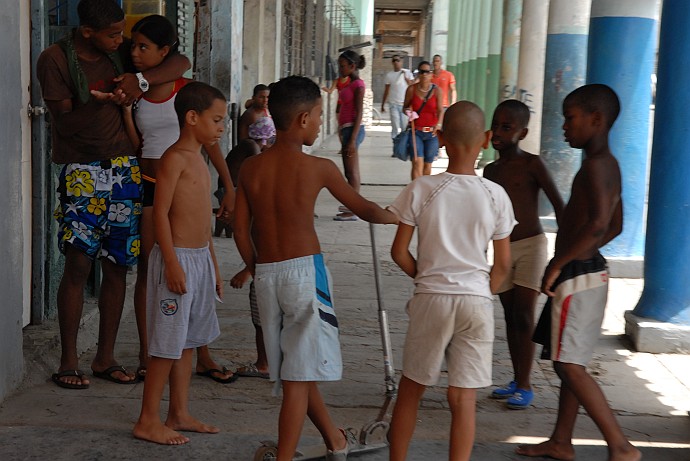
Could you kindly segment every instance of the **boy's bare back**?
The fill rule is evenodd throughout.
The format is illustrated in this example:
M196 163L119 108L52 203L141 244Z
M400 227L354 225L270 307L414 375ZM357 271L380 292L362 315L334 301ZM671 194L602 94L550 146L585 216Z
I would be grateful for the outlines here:
M302 145L313 145L321 128L322 102L318 86L304 77L290 76L275 84L269 104L277 130L276 142L261 154L246 160L241 167L236 196L235 219L235 240L244 261L252 271L255 263L277 262L317 254L321 252L314 225L314 205L321 189L326 188L338 200L359 217L371 222L384 223L394 223L398 221L394 215L362 197L348 184L340 171L331 160L314 157L302 152ZM297 94L303 99L292 100Z
M320 246L314 227L314 205L320 191L325 185L331 168L330 161L310 156L298 151L283 151L278 145L268 149L260 155L247 159L242 166L238 193L245 195L251 211L252 219L252 235L256 250L258 263L281 261L307 255L320 253Z
M212 206L210 196L210 186L211 180L207 165L199 151L186 149L179 142L172 145L162 156L160 165L161 171L165 180L177 178L171 191L170 202L168 214L174 246L180 248L199 248L204 247L208 244L211 233L211 222ZM160 189L163 182L157 186L157 194Z

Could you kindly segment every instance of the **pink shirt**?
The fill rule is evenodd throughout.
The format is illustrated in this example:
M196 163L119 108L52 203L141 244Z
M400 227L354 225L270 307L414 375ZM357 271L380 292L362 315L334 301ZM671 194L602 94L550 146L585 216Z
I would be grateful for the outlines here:
M364 91L365 85L362 79L357 79L352 81L349 85L339 91L340 109L338 119L339 126L354 124L357 115L356 111L355 96L356 91L361 88L362 93Z

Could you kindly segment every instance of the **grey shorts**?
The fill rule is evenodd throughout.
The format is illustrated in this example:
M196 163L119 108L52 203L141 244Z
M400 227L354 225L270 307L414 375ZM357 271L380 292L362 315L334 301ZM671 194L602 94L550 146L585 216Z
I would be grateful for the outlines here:
M179 295L168 290L165 274L165 267L159 246L155 244L149 257L147 289L147 319L148 353L152 356L171 359L180 359L183 350L207 345L219 336L220 331L215 309L216 286L215 269L209 248L175 248L176 255L185 273L187 294Z
M317 254L274 263L257 264L254 279L271 380L306 381L329 381L340 380L342 373L342 363L339 340L339 331L332 298L332 284L321 254Z

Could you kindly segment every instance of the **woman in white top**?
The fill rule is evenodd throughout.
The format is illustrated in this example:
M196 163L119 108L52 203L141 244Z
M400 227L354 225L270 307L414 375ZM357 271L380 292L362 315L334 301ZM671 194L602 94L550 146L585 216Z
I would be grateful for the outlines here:
M155 180L160 158L169 146L178 140L180 129L174 106L176 94L189 80L182 78L172 82L151 86L133 106L126 107L124 117L128 135L139 152L144 189L143 208L140 224L141 248L138 265L134 301L136 319L140 342L138 377L144 380L148 355L146 321L146 285L148 256L154 244L154 238L152 206L155 187ZM142 72L157 66L169 56L177 53L178 42L174 27L164 16L150 15L137 22L132 29L132 60L138 71ZM234 187L224 157L217 144L204 146L227 191L218 215L228 217L234 206ZM232 382L238 377L225 368L216 364L210 356L208 346L197 348L196 373L222 383Z

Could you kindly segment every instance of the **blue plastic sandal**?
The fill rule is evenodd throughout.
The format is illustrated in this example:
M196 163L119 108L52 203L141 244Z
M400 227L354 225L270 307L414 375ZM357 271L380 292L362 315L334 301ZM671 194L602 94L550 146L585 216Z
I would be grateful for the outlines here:
M501 387L494 389L490 395L491 398L498 399L506 399L512 396L515 392L517 388L517 381L513 381Z
M514 410L518 410L527 409L530 405L533 400L534 396L534 392L531 390L520 389L516 389L515 393L506 402L507 407Z

